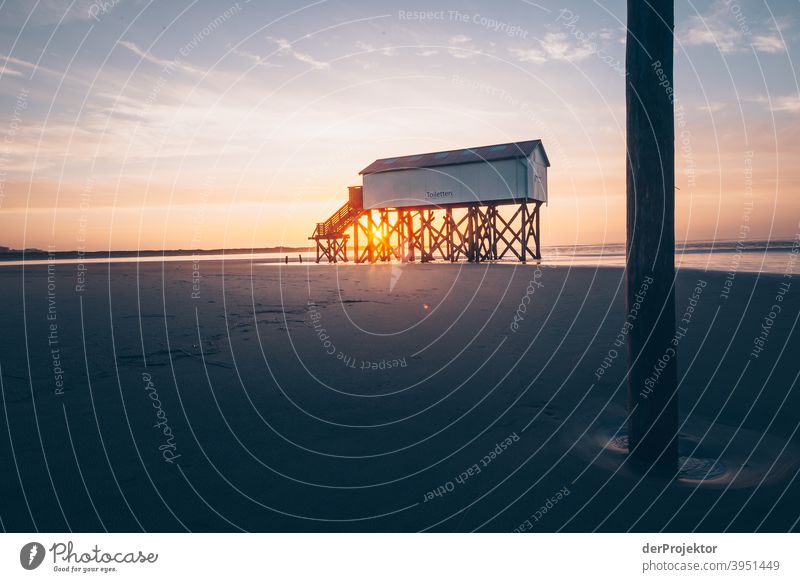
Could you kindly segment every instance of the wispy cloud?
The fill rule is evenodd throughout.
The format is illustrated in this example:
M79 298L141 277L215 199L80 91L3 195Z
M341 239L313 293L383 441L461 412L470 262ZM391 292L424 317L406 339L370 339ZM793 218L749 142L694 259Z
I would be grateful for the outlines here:
M484 51L473 45L471 38L463 34L458 34L449 38L448 47L448 53L455 58L464 59L477 55Z
M106 6L106 12L113 6L110 2L97 2L97 0L77 0L68 2L63 0L41 0L37 2L3 2L3 23L12 26L19 26L26 22L30 26L46 26L73 21L89 21L101 8L101 4Z
M753 38L752 44L755 49L760 52L771 53L778 53L786 51L786 47L782 39L776 34L774 35L758 35Z
M374 45L361 41L356 41L356 47L362 51L379 53L385 56L393 56L396 54L396 50L392 47L387 46L383 47L375 47Z
M676 35L678 42L688 46L714 46L723 54L750 51L751 46L757 51L765 53L777 53L784 52L786 48L779 31L790 24L786 20L777 26L771 21L750 21L740 11L736 12L731 9L732 4L723 0L717 0L709 9L707 13L693 15L677 26Z
M760 104L766 109L775 112L786 112L794 114L800 114L800 99L797 95L779 96L772 96L768 97L763 95L756 98L755 101Z
M724 102L712 101L699 106L699 110L704 112L711 113L716 113L720 112L726 108L728 104Z
M10 68L6 66L3 66L0 70L0 75L19 76L24 76L22 72Z
M537 48L527 48L523 49L515 48L510 49L511 54L515 56L519 62L531 62L539 64L543 63L547 61L544 51Z
M575 43L571 42L570 37L565 33L547 33L541 43L543 48L548 57L553 60L564 60L571 61L580 60L588 57L593 53L592 48L585 44Z
M11 64L30 70L35 73L39 71L60 77L64 74L63 73L49 69L28 61L3 54L0 54L0 74L8 74L13 75L8 65ZM17 70L17 74L20 74Z
M539 47L519 48L513 48L509 50L519 61L526 62L543 63L549 61L577 61L587 58L593 54L592 46L584 43L580 43L564 32L550 32L538 41Z
M244 50L240 49L231 49L230 53L241 57L255 65L269 67L282 67L282 65L273 63L267 61L267 57Z
M166 69L175 69L196 75L205 75L206 71L195 67L178 58L172 60L159 58L144 50L134 43L130 41L118 41L117 44L127 49L142 59Z
M329 63L318 60L308 54L300 52L294 49L293 43L283 38L278 38L268 37L266 38L276 44L278 48L278 54L292 57L296 60L317 69L329 68Z
M709 18L704 18L700 16L693 16L689 25L678 31L677 40L682 44L690 46L696 46L707 45L716 46L723 53L730 53L736 51L741 40L741 34L733 27L724 25Z

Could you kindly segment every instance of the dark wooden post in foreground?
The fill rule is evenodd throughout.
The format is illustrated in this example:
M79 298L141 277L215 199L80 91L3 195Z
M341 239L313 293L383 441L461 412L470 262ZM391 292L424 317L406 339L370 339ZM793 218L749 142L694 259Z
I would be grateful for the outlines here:
M629 0L627 5L626 88L627 130L627 315L635 313L628 339L628 391L630 460L634 466L668 475L677 471L677 381L675 352L670 350L675 331L674 262L674 128L673 105L673 45L674 7L672 1L645 2Z

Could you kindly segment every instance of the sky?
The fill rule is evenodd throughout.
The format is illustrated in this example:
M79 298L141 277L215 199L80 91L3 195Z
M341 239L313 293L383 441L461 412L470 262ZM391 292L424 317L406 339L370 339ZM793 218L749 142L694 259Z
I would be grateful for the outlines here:
M347 186L361 183L358 172L377 158L541 138L549 158L549 201L541 216L543 245L616 243L625 241L625 1L509 1L260 1L8 0L0 3L0 246L96 250L260 247L305 244L314 227L347 199ZM800 63L800 2L752 0L675 1L676 180L676 239L685 240L793 238L800 228L800 93L795 63Z

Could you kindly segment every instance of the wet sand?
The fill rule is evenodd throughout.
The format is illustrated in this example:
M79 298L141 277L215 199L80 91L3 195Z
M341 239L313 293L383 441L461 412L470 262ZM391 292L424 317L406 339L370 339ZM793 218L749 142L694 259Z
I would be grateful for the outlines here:
M679 347L682 451L696 471L670 483L632 472L625 462L625 351L617 341L625 318L623 270L522 265L265 265L244 261L91 265L82 273L73 265L0 268L3 332L0 336L3 411L0 415L0 520L7 531L475 531L786 531L800 527L798 376L800 291L781 276L683 270L677 278L676 315L680 321L692 306ZM714 479L697 483L697 464ZM690 301L700 280L704 283L698 299Z

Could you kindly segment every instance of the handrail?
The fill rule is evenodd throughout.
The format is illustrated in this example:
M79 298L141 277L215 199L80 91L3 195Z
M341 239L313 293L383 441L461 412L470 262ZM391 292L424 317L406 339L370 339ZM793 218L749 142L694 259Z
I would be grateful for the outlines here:
M323 223L317 223L315 230L312 237L323 236L327 236L339 234L342 230L350 225L354 216L358 211L350 205L349 201L347 201Z

